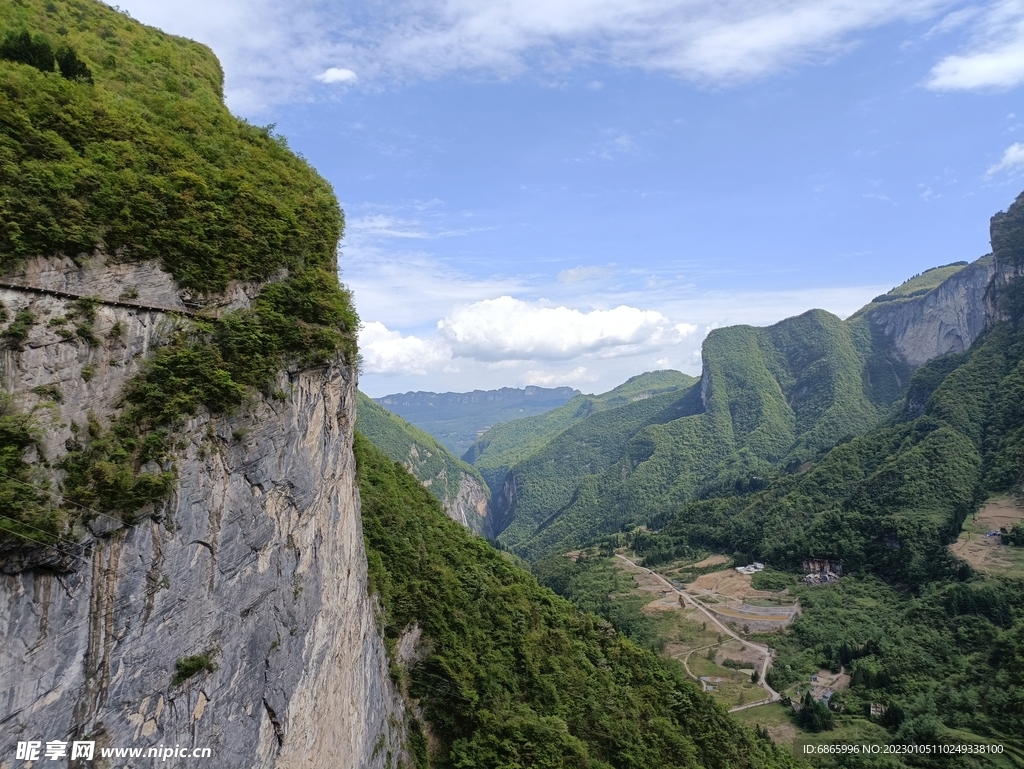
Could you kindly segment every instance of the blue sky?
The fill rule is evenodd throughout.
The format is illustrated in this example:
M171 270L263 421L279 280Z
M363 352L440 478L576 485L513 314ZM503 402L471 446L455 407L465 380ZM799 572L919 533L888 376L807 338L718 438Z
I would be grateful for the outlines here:
M1011 0L969 3L932 0L372 0L349 2L234 0L121 0L133 17L210 45L225 65L228 106L254 123L271 124L331 182L348 216L341 248L342 279L353 289L362 321L363 389L373 396L408 390L458 390L547 383L601 392L642 371L663 367L699 373L701 340L711 328L738 323L766 324L817 306L844 316L921 269L986 254L988 218L1024 190L1024 2Z

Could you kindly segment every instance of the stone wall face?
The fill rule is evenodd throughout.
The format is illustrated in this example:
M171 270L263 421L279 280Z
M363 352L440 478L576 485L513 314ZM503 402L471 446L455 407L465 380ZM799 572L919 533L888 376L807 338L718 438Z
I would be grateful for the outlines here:
M455 499L443 504L449 517L476 533L491 537L488 515L488 502L487 491L478 479L468 473L462 472L459 477L459 488Z
M73 570L9 569L0 581L0 768L13 767L17 741L87 739L108 747L174 746L208 748L217 767L383 767L396 765L403 755L405 710L388 674L388 660L375 623L373 599L367 594L366 563L352 449L356 383L353 369L339 364L282 373L277 386L287 395L283 401L256 396L235 416L196 415L176 435L177 488L172 498L131 527L100 517L82 537ZM165 314L99 305L94 327L100 346L61 339L47 321L68 311L70 301L9 290L0 293L8 312L31 307L38 319L22 349L4 351L2 382L22 410L34 408L48 423L42 452L51 462L61 454L73 420L82 423L90 411L107 422L123 386L152 345L178 321ZM213 667L173 684L178 660L205 655ZM132 266L134 285L166 285L168 278L153 264ZM31 392L37 386L56 384L64 397L55 403ZM104 288L78 279L73 290L105 297ZM124 328L116 339L108 333L116 322ZM172 303L176 296L160 294L160 304ZM88 383L81 374L86 364L93 368ZM150 759L135 765L174 765ZM59 263L48 278L58 282Z
M911 366L919 366L941 355L965 351L993 320L986 309L985 294L991 280L996 273L995 261L989 258L976 261L949 278L929 294L911 300L880 304L870 310L871 321L891 342L894 352Z

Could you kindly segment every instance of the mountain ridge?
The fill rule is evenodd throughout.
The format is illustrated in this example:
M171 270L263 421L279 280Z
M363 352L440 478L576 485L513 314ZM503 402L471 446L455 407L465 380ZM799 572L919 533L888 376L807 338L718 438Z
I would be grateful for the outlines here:
M529 457L518 457L500 479L486 464L486 452L470 457L491 486L494 521L500 542L530 559L571 546L629 521L643 522L718 485L741 484L808 461L849 434L862 434L897 411L910 384L912 372L928 359L965 351L984 329L989 312L985 297L996 270L990 255L969 264L937 269L945 277L922 294L870 303L845 321L823 310L811 310L767 327L735 326L713 330L704 341L701 380L675 400L676 417L648 419L634 403L621 406L623 427L634 414L633 426L613 439L600 422L587 423L587 415L567 432L549 438L544 446L529 445ZM610 439L599 458L589 446ZM494 429L511 434L520 426L513 422ZM922 280L918 275L893 291ZM927 271L924 279L935 281L936 271Z
M437 393L426 391L413 391L388 395L374 399L379 404L432 435L456 456L461 457L483 431L498 423L541 413L560 406L580 392L570 387L549 388L538 386L528 386L524 388L507 387L491 390Z
M357 395L357 430L393 461L398 462L423 484L442 505L449 517L476 533L490 536L491 528L488 508L490 492L483 478L475 468L452 455L432 436L392 413L360 391Z

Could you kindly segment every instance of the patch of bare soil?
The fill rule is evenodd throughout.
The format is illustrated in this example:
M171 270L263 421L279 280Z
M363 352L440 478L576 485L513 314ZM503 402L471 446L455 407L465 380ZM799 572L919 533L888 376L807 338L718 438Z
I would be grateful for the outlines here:
M719 554L715 554L704 559L697 563L693 564L692 568L700 568L727 563L729 559L727 556Z
M716 655L715 663L720 665L727 659L749 662L751 669L759 669L764 657L763 653L745 644L733 640L720 646ZM748 676L751 670L746 670Z
M679 602L679 597L675 595L668 595L654 600L643 606L641 611L646 614L651 614L666 611L673 611L681 609Z
M741 574L733 569L728 569L720 571L702 575L689 584L685 590L692 595L713 594L741 601L746 598L759 597L769 597L774 595L770 592L757 590L752 587L750 575Z
M777 745L790 745L796 741L798 734L796 727L790 724L779 724L781 725L769 726L767 728L768 734L771 740Z
M990 501L975 515L976 523L991 530L997 530L1001 527L1011 528L1014 523L1024 519L1024 507L1019 500L1013 497L1007 497Z
M1009 530L1015 523L1024 519L1024 507L1017 498L1005 497L989 501L974 517L965 521L964 528L956 542L950 545L950 550L979 571L996 572L1018 571L1024 568L1024 550L1002 544L1000 535L988 536L988 532L999 531L1001 527Z
M671 597L675 602L675 593L657 576L644 568L636 566L630 562L620 559L616 559L616 565L633 576L636 582L638 591L646 595L659 598L664 597Z

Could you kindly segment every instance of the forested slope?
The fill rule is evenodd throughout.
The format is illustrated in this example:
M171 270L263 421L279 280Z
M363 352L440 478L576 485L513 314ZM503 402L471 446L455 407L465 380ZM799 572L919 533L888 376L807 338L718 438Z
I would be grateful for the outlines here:
M766 328L738 326L714 330L703 346L704 369L700 383L683 393L668 394L581 419L552 437L530 434L531 424L501 426L505 436L525 435L518 444L513 440L491 455L515 458L517 449L530 454L510 465L499 496L494 485L496 516L503 542L530 559L571 546L629 521L643 522L716 489L755 487L786 468L795 469L846 436L861 434L894 412L909 382L912 367L902 360L878 329L871 311L845 322L825 311L813 310ZM476 465L489 461L485 452ZM560 415L552 411L549 424Z
M407 672L397 665L394 674L422 709L425 734L413 739L414 755L420 767L580 767L638 769L685 767L760 767L793 765L790 755L737 725L687 678L680 667L663 661L617 634L606 621L584 613L543 587L501 553L444 517L437 502L413 477L357 435L356 450L371 582L383 605L382 622L394 655L404 650ZM423 633L417 644L412 641L417 630Z
M595 395L578 395L562 406L543 414L519 419L494 426L476 441L462 458L478 468L494 492L500 489L509 468L526 458L571 425L591 415L664 393L684 390L696 383L697 379L672 369L645 373L634 377L606 393Z
M688 541L753 554L781 565L795 565L804 557L840 558L849 566L918 583L962 570L944 546L957 537L965 517L992 493L1019 493L1024 479L1024 330L1022 326L1024 251L1024 195L1005 213L992 218L992 240L997 269L987 300L993 305L993 324L966 353L939 357L914 372L901 412L883 426L838 445L801 472L780 477L765 490L752 495L718 495L686 505L681 512L662 516L666 535L678 534Z
M785 633L771 638L779 653L769 679L780 691L824 668L850 673L850 688L837 694L829 704L835 711L865 717L872 702L886 708L880 719L894 742L924 745L991 744L1003 746L1006 756L962 760L964 766L1018 766L1024 756L1024 580L1018 567L980 573L949 551L965 520L990 500L1024 495L1024 194L1006 212L993 216L991 234L995 271L986 298L992 324L966 352L939 357L915 371L900 411L883 425L839 444L798 471L774 479L764 489L742 493L721 488L653 521L662 531L636 537L635 546L650 564L662 563L691 548L709 548L763 561L792 574L770 574L776 588L788 584L803 606L802 613ZM802 561L810 557L841 561L844 578L829 586L797 586ZM1012 535L990 544L1005 551L1021 545Z
M421 482L441 503L450 516L477 533L487 533L487 503L489 492L483 479L475 468L456 458L434 438L359 392L357 398L357 429L392 460L401 464Z

